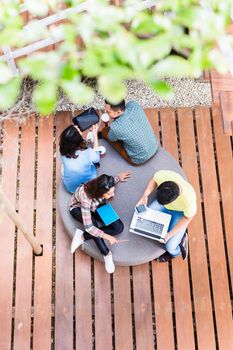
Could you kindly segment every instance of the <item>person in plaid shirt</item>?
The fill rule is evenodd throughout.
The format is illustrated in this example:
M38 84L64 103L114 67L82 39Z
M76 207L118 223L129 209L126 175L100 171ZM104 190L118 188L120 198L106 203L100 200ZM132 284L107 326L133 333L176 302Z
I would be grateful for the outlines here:
M105 110L113 121L109 127L104 127L101 133L104 138L109 141L114 148L118 151L123 158L133 165L139 165L144 163L154 156L158 147L158 143L154 133L141 106L136 101L131 101L126 104L124 100L116 105L111 104L107 101L105 101Z
M79 246L83 244L85 240L93 239L104 258L106 271L109 273L113 273L115 269L111 253L106 245L104 240L107 240L111 245L118 242L114 236L121 233L124 227L123 222L119 219L106 227L96 211L97 207L114 196L115 192L115 185L119 182L125 182L129 178L131 173L130 171L120 173L115 177L104 174L78 187L72 197L69 205L69 209L72 216L78 221L83 223L85 231L76 229L74 237L71 244L71 252L73 253Z

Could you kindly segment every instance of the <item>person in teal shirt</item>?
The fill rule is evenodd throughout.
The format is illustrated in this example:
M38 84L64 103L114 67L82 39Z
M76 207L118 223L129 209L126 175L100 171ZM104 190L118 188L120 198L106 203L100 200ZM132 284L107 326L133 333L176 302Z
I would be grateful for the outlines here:
M61 134L60 139L60 150L62 165L62 180L65 187L68 192L74 193L78 186L89 181L97 177L96 166L100 159L100 154L98 150L98 139L97 134L98 126L93 126L94 144L94 148L87 148L86 142L82 136L82 133L77 126L71 125L64 130Z
M126 104L124 100L116 105L111 104L107 101L105 101L105 109L112 120L110 127L105 127L102 131L102 136L110 142L111 144L120 154L124 158L131 164L135 165L139 165L144 163L154 156L158 147L158 142L150 124L141 106L136 101L131 101Z

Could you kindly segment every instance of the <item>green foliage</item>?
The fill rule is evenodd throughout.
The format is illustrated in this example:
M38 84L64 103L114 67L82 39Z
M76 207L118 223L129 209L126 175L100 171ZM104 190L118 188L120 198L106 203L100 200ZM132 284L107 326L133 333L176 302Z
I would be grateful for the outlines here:
M173 98L174 94L172 89L170 85L164 81L160 80L156 81L148 82L149 84L154 90L156 92L162 97L165 99L168 99Z
M91 88L87 86L79 81L75 79L73 80L62 80L61 82L61 86L65 92L70 98L73 102L80 105L84 105L89 103L94 97L94 94Z
M33 95L39 113L48 114L55 108L58 89L62 88L72 101L79 104L86 104L92 101L94 94L91 88L85 84L85 77L95 78L101 93L109 100L116 103L126 96L125 79L139 79L148 83L154 90L158 94L165 98L172 98L172 89L163 79L167 77L198 77L204 69L214 67L221 72L225 72L227 68L227 62L218 47L218 43L226 43L229 47L233 46L233 36L226 33L226 29L231 20L230 15L233 9L233 0L206 0L201 2L196 0L171 0L155 1L155 6L150 10L140 8L143 2L139 0L129 0L119 7L114 7L106 0L92 0L88 1L89 6L87 11L71 15L66 21L49 27L43 26L37 20L48 15L49 11L58 12L64 5L69 7L76 6L85 2L76 0L26 0L26 4L31 15L32 20L28 29L23 31L23 21L19 11L20 0L2 0L0 10L0 46L8 45L19 48L50 36L63 36L64 40L54 52L36 52L27 57L21 58L17 63L20 69L20 78L15 79L10 74L9 69L4 63L0 63L0 108L5 109L13 104L18 95L21 79L26 76L30 76L40 82Z
M16 101L20 91L20 88L22 80L20 77L18 77L12 79L6 83L4 84L0 84L0 110L3 111L13 106Z
M55 83L51 81L46 81L42 83L35 89L35 90L33 94L34 101L38 111L42 114L45 115L49 114L50 112L54 110L56 102L57 96L57 88Z

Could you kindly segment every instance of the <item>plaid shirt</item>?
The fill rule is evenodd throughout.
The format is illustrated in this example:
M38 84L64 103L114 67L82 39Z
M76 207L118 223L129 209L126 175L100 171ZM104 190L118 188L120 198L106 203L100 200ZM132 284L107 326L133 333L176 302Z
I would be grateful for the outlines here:
M134 101L129 101L126 105L124 113L113 121L110 126L108 137L109 141L115 142L119 140L123 142L123 145L128 155L134 163L139 164L143 163L149 159L155 154L157 150L158 144L156 137L152 129L142 108L138 103Z
M98 237L103 237L104 233L103 231L93 225L91 214L91 212L97 211L96 210L99 204L103 202L103 198L96 199L92 199L88 197L84 189L84 185L83 184L78 187L73 195L72 194L71 200L69 205L69 209L70 211L75 208L80 207L81 209L82 216L84 228L86 232L87 232L93 236ZM116 175L114 178L116 185L119 181L119 179Z

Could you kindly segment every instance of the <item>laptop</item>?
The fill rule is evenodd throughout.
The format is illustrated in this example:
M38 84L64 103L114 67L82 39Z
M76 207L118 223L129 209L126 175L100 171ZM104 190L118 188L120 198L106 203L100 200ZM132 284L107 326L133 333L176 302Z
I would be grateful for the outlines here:
M159 211L146 207L145 211L139 213L135 210L131 223L130 228L130 232L155 240L162 242L164 241L168 231L169 226L171 219L171 214L163 213Z

